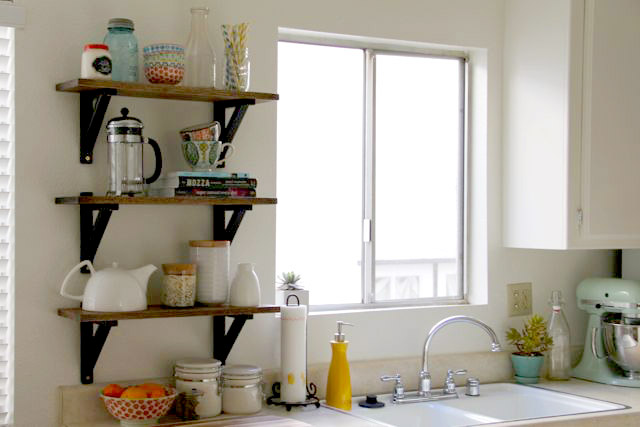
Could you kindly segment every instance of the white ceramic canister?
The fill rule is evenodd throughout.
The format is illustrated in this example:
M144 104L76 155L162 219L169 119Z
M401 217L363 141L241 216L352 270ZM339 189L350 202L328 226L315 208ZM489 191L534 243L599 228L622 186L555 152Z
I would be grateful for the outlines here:
M230 241L199 240L189 241L191 262L197 264L197 278L196 301L207 304L226 304L229 297L229 267Z
M262 409L263 395L262 369L260 367L251 365L232 365L223 367L222 378L222 409L224 413L233 414L253 414L258 412Z
M198 398L198 404L196 407L196 412L201 418L218 416L221 412L222 404L220 381L221 362L215 359L207 358L190 358L176 361L174 374L176 383L176 388L179 393L183 392L187 393L196 390L202 393Z
M254 270L254 264L250 263L239 263L231 287L229 305L247 307L260 306L261 294L258 278Z
M92 79L111 80L112 66L112 60L107 45L103 44L88 44L84 46L81 63L81 78Z

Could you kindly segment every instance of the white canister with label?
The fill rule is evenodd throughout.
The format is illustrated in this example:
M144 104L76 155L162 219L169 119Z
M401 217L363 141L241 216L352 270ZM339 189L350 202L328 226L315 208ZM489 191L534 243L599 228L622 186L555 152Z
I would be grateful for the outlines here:
M202 393L198 398L198 404L195 410L197 414L202 418L218 416L221 412L222 406L222 401L220 385L220 380L221 362L215 359L207 358L191 358L176 361L175 368L175 374L176 388L179 393L184 392L186 393L195 390Z
M196 301L207 304L226 304L229 297L229 285L230 287L229 271L230 241L200 240L189 241L191 262L197 264L197 278Z
M112 60L107 45L103 44L88 44L84 46L81 64L81 78L92 79L111 80L112 66Z
M222 409L224 413L233 414L251 414L259 412L262 408L263 394L262 370L260 367L251 365L232 365L223 367L222 378L222 389L223 405Z

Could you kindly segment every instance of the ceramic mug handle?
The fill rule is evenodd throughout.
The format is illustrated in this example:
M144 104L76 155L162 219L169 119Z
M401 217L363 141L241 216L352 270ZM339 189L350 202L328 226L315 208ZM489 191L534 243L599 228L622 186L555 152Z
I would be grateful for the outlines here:
M218 152L218 157L212 166L216 167L217 166L223 162L230 159L232 156L234 152L234 146L230 143L221 143ZM220 157L226 146L227 148L228 146L226 155L224 159L220 159Z
M65 289L69 280L74 273L79 270L83 267L87 267L90 271L92 276L95 272L92 262L88 260L84 260L78 264L68 273L63 282L60 292L62 296L82 302L84 295L72 295L66 292Z

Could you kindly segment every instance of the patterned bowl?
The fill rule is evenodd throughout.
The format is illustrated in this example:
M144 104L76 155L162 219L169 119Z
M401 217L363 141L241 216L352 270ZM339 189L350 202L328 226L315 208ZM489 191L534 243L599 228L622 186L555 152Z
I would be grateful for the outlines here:
M147 79L150 83L159 84L176 84L180 82L184 75L184 66L185 60L184 49L181 45L165 44L156 44L143 47L144 68L144 72Z
M221 129L220 122L215 121L187 127L179 131L179 132L183 141L220 140Z
M160 53L184 53L184 47L178 44L164 43L160 43L156 44L152 44L144 47L143 52L144 55Z
M167 396L156 398L145 398L135 399L119 398L106 396L100 393L100 397L104 402L105 406L110 414L119 420L122 426L141 426L157 424L159 418L168 413L177 395L176 390L170 386L164 386Z

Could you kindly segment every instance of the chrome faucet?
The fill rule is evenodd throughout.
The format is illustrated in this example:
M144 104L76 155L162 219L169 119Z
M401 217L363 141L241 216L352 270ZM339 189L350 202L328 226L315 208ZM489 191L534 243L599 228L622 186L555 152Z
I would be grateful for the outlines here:
M405 392L402 380L399 374L391 376L383 376L379 379L383 381L395 381L394 392L392 402L397 404L441 400L458 398L454 379L454 375L461 375L466 374L466 370L448 370L447 375L442 391L436 393L432 393L431 388L431 377L428 368L428 353L433 336L443 327L448 324L460 322L469 323L478 326L487 332L491 339L491 351L496 352L502 350L497 337L493 329L484 323L474 318L467 316L460 315L443 319L431 328L427 336L424 347L422 369L419 374L419 387L418 391L409 393ZM479 395L479 381L475 378L470 378L467 385L469 395Z
M501 346L493 329L486 324L472 317L461 315L445 318L432 327L427 336L423 351L423 360L422 369L419 374L419 386L418 395L428 397L431 393L431 378L428 366L428 354L431 342L436 333L446 325L460 322L472 324L477 326L484 330L490 337L491 341L491 351L494 352L502 351ZM445 390L451 390L450 376L448 376L445 386Z

